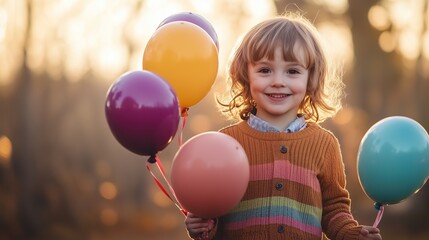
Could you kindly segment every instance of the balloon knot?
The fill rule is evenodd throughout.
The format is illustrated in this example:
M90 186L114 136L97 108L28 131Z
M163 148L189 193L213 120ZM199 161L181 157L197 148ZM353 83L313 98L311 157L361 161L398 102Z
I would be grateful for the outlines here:
M155 155L151 155L147 161L152 164L155 163L156 163L156 156Z
M380 210L383 205L383 204L377 202L377 203L374 204L374 208L378 211L380 211Z
M181 117L187 117L188 116L188 112L189 108L183 108L181 111Z

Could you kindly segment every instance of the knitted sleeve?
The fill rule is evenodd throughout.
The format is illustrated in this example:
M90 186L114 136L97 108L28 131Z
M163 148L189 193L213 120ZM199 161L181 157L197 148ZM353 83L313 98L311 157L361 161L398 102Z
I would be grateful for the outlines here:
M320 175L320 181L322 192L323 209L322 226L324 233L331 239L339 239L346 240L358 239L361 226L360 227L351 214L350 208L351 202L348 191L346 189L346 181L344 165L341 157L340 146L337 139L331 134L330 134L327 141L326 152L323 162L322 171Z

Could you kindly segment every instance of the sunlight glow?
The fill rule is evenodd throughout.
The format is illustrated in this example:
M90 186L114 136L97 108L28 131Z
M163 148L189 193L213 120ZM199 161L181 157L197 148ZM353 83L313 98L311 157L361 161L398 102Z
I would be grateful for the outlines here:
M379 37L379 45L381 49L385 52L390 52L394 51L396 44L395 38L391 32L387 31L384 31Z
M268 0L230 1L226 0L208 1L191 0L187 1L155 0L147 0L141 3L134 0L114 0L106 4L104 0L81 1L72 1L60 0L33 5L33 12L47 17L33 19L27 51L27 64L34 73L46 73L53 79L66 79L70 81L79 81L92 72L97 78L111 82L128 69L140 69L145 45L161 21L170 15L182 11L194 11L205 16L212 24L218 33L220 46L219 56L220 66L219 73L223 73L225 64L237 37L250 26L269 16L274 15L276 10L273 2ZM381 31L392 28L391 32L384 32L380 35L379 42L381 49L387 53L395 49L409 59L416 59L422 50L425 57L429 55L427 40L422 42L423 21L419 21L422 17L424 0L414 1L394 1L373 6L368 13L368 18L372 26ZM25 33L26 22L25 17L19 19L15 16L25 16L25 4L21 1L13 1L1 4L0 12L0 53L6 57L1 60L0 85L6 85L12 82L14 74L22 64L23 55L19 44L23 44L22 34ZM349 62L353 59L351 36L348 27L344 25L327 27L327 24L322 24L321 31L327 40L337 44L330 44L335 56ZM317 4L327 6L333 13L344 13L348 8L347 0L316 0ZM16 47L12 48L8 47L13 41Z
M427 31L424 36L423 39L423 55L428 61L429 59L429 31Z
M104 79L109 79L109 77L116 76L126 70L124 64L123 66L124 61L118 61L121 59L127 59L129 55L126 46L121 44L114 44L110 45L102 44L95 48L94 47L94 52L97 52L99 54L94 54L90 57L92 57L92 65L94 68L96 74Z
M5 41L6 32L7 28L7 21L8 15L5 9L0 9L0 43L4 41Z
M412 60L416 59L419 55L420 54L420 50L419 45L420 47L420 41L421 41L418 36L414 31L404 31L400 33L399 44L399 50L403 56L411 60Z
M266 1L256 0L247 0L243 6L245 10L245 11L249 13L249 15L257 17L263 17L267 15L276 11L273 5L274 4L267 4L267 2Z
M349 5L347 0L312 0L318 4L327 6L331 12L337 14L341 14L345 13L348 9Z
M84 20L72 19L72 20L65 22L65 27L60 29L60 33L64 40L65 41L64 52L63 54L67 56L66 60L64 62L64 69L66 76L68 76L70 81L79 81L88 70L89 72L88 59L86 56L88 53L88 45L87 41L82 41L87 35L85 32L85 24Z
M37 74L41 74L45 69L45 54L46 56L45 48L39 47L31 47L32 43L30 41L30 46L27 52L27 60L29 68Z
M130 63L129 61L130 66L126 66L131 69L142 69L142 58L145 46L150 38L156 30L160 23L166 18L171 15L175 13L188 11L192 11L192 10L182 5L180 1L158 0L145 0L143 6L138 10L138 15L134 18L128 23L128 27L124 30L129 39L131 46L135 48L133 53L129 57Z
M23 55L21 50L24 42L23 30L26 28L27 17L25 13L25 6L23 1L0 1L0 56L2 56L0 59L0 86L6 86L12 82L23 61Z
M353 58L352 43L352 38L351 34L350 29L346 24L342 23L325 22L317 26L317 27L323 38L324 39L328 54L337 61L338 61L342 64L346 64L351 62Z
M383 30L387 29L390 25L390 21L389 16L387 10L383 7L379 5L375 5L371 7L368 13L368 19L371 25L378 30Z
M419 13L416 10L414 6L416 1L391 1L391 3L389 6L391 14L391 19L396 28L402 29L415 19L415 15Z
M394 43L395 45L395 50L409 60L414 61L422 54L424 54L424 49L426 43L422 42L424 37L424 15L425 0L406 1L404 0L400 1L390 1L389 4L384 4L390 16L389 18L392 22L391 35L384 34L379 38L380 45L384 51L390 51Z
M211 127L211 121L207 115L199 114L194 116L189 117L189 122L188 126L192 132L196 134L211 130L212 125Z
M113 0L106 4L105 0L77 1L57 0L59 1L43 1L31 5L33 16L45 16L33 18L27 42L23 37L26 32L26 8L25 1L8 1L0 4L0 54L7 57L0 60L0 85L6 85L13 81L13 77L23 62L23 47L26 47L27 64L32 72L41 75L46 74L54 80L63 79L74 82L80 81L90 74L102 81L111 82L124 72L133 69L141 69L142 55L147 42L156 29L160 22L170 15L183 11L195 12L207 18L212 24L218 34L220 47L219 56L219 72L222 72L233 42L239 34L250 26L269 16L274 15L276 10L273 1L267 0L236 1L222 0L215 1L211 0L206 1L194 0L183 1L161 0ZM13 43L14 48L9 47Z
M49 47L45 43L45 47L47 52L46 58L47 56L47 61L43 67L45 67L45 71L50 75L52 79L56 80L60 80L63 79L62 76L62 67L65 60L64 58L63 60L63 49L60 42L52 42Z
M346 125L350 123L353 119L354 118L354 114L353 109L349 108L344 108L333 118L333 122L339 125Z
M192 4L194 9L198 9L200 15L201 14L210 14L210 12L214 9L215 5L215 1L213 0L205 0L203 1L192 1Z
M1 44L0 49L0 53L4 55L2 56L7 56L7 58L6 57L2 60L0 60L1 67L0 74L0 87L10 85L14 79L14 76L18 70L20 62L22 61L22 55L19 55L12 50L8 49L6 49L7 47ZM11 62L11 60L8 58L12 56L16 56L15 60Z

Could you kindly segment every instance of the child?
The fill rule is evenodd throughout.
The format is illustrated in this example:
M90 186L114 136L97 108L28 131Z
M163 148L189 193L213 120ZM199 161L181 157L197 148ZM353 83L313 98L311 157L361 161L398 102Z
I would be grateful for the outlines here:
M301 15L289 14L264 21L252 28L245 36L236 50L229 67L230 93L231 98L226 102L218 99L220 106L224 108L224 112L240 117L242 121L221 130L239 141L245 150L250 163L250 178L247 190L241 202L231 211L218 219L213 220L201 219L189 212L185 222L190 237L194 239L232 239L236 240L289 239L321 239L323 232L329 239L382 239L378 228L358 225L351 214L349 192L345 189L346 181L339 143L334 135L317 124L332 116L340 109L343 87L340 76L332 68L324 54L318 33L312 24Z

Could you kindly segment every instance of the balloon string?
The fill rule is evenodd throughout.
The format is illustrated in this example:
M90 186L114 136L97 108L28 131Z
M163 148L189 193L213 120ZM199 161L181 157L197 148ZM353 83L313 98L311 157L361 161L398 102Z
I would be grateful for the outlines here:
M180 130L179 128L178 141L179 147L181 146L183 137L182 135L185 127L186 123L187 116L186 115L182 117L182 126Z
M373 227L377 227L381 220L383 215L384 210L384 206L382 205L377 206L375 207L379 209L378 210L377 216L373 225Z
M162 175L170 190L170 191L173 195L177 202L177 197L174 190L168 180L167 180L165 172L163 166L161 162L157 156L155 156L156 162L156 164L158 168L162 174Z
M149 165L149 162L146 163L146 167L147 169L151 174L153 178L153 179L159 188L175 205L182 213L185 217L187 215L187 211L182 208L178 202L175 194L173 189L170 184L167 180L166 178L164 169L158 157L156 156L155 155L156 163L156 164L169 188L174 197L174 199L173 199L152 171Z
M185 127L186 121L188 114L188 112L189 108L184 108L184 110L183 108L181 112L182 122L182 126L180 130L179 128L178 141L179 147L181 146L182 142L182 137L183 131Z

